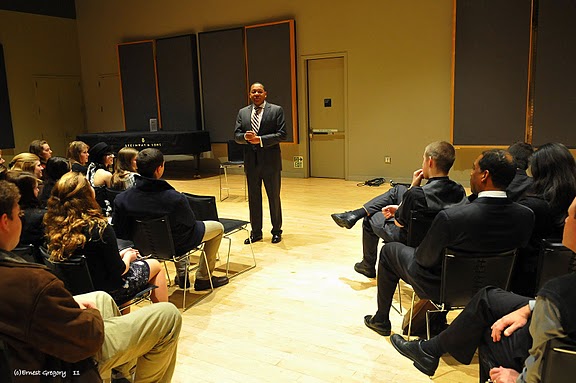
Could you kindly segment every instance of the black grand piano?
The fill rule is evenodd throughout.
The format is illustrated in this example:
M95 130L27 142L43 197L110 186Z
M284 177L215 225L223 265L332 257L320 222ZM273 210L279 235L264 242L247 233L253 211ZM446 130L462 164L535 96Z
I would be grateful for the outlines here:
M201 153L211 151L210 137L208 131L158 131L154 132L142 131L123 131L119 132L88 133L78 135L76 139L84 142L91 147L100 142L104 142L111 146L115 152L124 147L132 147L138 150L149 148L156 148L166 155L173 155L182 154L193 155L196 159L196 176L199 172L200 156Z

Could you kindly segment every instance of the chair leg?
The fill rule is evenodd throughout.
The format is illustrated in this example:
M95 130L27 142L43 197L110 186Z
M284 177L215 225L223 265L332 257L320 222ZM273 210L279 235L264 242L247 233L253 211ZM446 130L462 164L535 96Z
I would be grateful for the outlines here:
M169 272L166 263L166 261L162 261L163 264L165 269L166 274L167 284L168 287L172 286L172 285Z
M414 314L414 310L415 292L413 291L411 302L411 308L409 322L408 333L407 338L408 342L410 340L412 323L412 318Z
M226 277L232 278L241 274L256 267L257 263L254 252L251 240L250 239L250 232L246 226L230 233L222 238L226 238L229 242L226 267ZM241 230L247 231L247 236L249 240L249 244L253 260L253 264L246 268L245 268L231 276L229 276L230 255L231 253L231 240L230 235L234 234Z
M396 308L393 304L391 307L397 312L401 315L403 315L402 312L402 308L401 293L401 289L400 280L397 285L398 294L399 308Z

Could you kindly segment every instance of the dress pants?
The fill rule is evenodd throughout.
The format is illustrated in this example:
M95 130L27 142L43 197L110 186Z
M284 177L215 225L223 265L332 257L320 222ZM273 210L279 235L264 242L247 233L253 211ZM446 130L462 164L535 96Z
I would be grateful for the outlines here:
M262 198L262 182L264 185L269 203L270 214L272 225L271 233L274 235L280 235L282 232L282 213L280 196L281 182L281 170L270 172L267 168L265 173L258 165L255 169L246 169L249 202L250 220L252 231L252 236L257 237L262 236L263 217Z
M111 297L106 293L99 291L75 296L83 300L94 302L99 310L104 320L105 338L101 350L95 357L101 377L107 382L110 378L112 368L116 378L123 377L131 381L134 373L134 382L144 383L161 382L170 382L174 371L176 360L178 339L182 322L181 314L173 304L165 302L153 304L139 309L130 314L120 315L118 308Z
M364 206L369 215L364 218L363 223L362 241L363 249L363 259L364 263L370 266L375 267L377 259L377 252L379 240L381 237L385 243L398 241L402 242L406 241L406 236L403 230L394 224L394 219L387 220L382 213L382 208L389 205L397 205L401 203L404 194L408 189L402 185L397 185L383 194L378 196L367 202Z
M206 257L208 261L208 268L205 263L203 257L200 257L199 265L196 272L196 279L205 280L210 279L213 269L214 271L217 256L224 230L223 225L217 221L203 221L205 226L205 232L202 241L204 244L204 252L206 253ZM182 279L186 271L186 260L184 259L176 264L178 277Z
M518 295L493 287L488 287L479 291L460 314L454 320L447 329L431 340L431 342L439 342L442 348L460 362L466 364L470 363L477 348L479 349L480 369L480 382L484 383L488 378L490 368L501 366L521 371L525 360L528 356L532 341L529 331L529 322L523 327L517 330L509 337L502 335L500 342L493 342L491 335L491 326L500 318L528 304L529 298Z

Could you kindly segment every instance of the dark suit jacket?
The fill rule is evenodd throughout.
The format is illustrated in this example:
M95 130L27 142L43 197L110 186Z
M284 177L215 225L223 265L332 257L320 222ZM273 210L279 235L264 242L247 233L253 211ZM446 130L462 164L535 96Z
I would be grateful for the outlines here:
M529 208L513 202L506 198L494 198L484 197L476 199L471 203L443 210L438 213L422 243L415 249L399 243L391 243L384 246L387 261L395 263L405 263L398 267L406 272L399 276L412 285L419 297L427 297L438 300L442 264L444 255L444 249L448 247L456 250L472 252L500 252L526 246L530 238L534 222L534 214Z
M235 141L240 144L245 144L244 155L245 167L247 172L254 170L258 171L262 174L268 174L281 171L282 167L281 155L279 142L286 140L285 119L282 107L268 102L266 102L261 119L260 127L257 135L261 138L262 146L248 143L244 138L244 134L251 129L251 116L253 108L253 104L247 106L239 110L235 127Z

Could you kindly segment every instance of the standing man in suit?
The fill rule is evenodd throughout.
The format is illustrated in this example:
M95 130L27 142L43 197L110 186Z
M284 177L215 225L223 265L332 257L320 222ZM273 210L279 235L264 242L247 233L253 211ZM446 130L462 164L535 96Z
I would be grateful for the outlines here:
M282 226L282 215L280 195L282 162L279 142L286 140L285 119L282 107L266 101L267 93L262 83L253 83L250 88L249 96L252 104L239 110L235 127L235 141L240 144L245 144L244 156L249 198L250 219L252 230L250 237L245 240L245 244L262 240L262 182L263 182L268 196L272 226L272 244L281 242Z
M378 286L377 298L378 310L374 316L368 314L364 319L365 325L381 335L390 336L391 328L389 313L394 292L400 278L410 284L421 299L439 300L442 266L444 249L448 247L458 251L471 252L503 252L526 246L530 238L534 222L534 214L530 209L512 201L506 196L506 189L514 177L515 169L511 155L503 150L486 150L475 160L470 177L471 192L478 197L471 203L450 208L439 212L422 242L416 249L397 242L388 243L381 250L377 276Z

